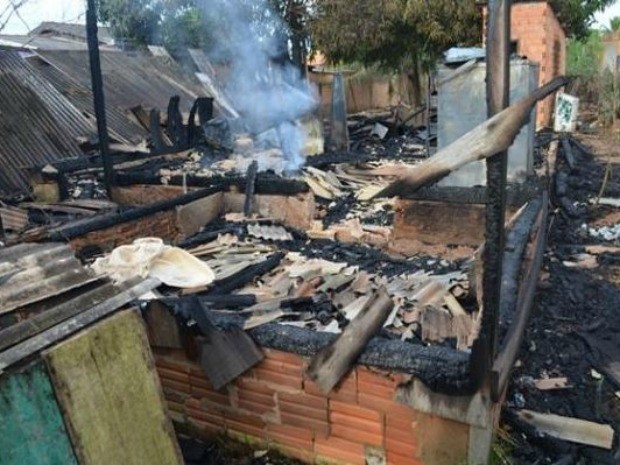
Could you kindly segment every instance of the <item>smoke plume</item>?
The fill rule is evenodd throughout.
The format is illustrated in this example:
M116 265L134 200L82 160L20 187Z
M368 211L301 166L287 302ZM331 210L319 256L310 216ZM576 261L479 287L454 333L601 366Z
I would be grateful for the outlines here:
M303 79L299 68L293 65L289 58L287 29L280 16L273 11L266 0L203 0L200 5L202 14L210 33L210 42L205 51L212 61L227 67L226 78L220 84L241 115L248 130L256 135L274 129L285 158L285 170L299 170L305 161L302 151L304 144L304 132L296 121L312 111L318 105L308 81Z

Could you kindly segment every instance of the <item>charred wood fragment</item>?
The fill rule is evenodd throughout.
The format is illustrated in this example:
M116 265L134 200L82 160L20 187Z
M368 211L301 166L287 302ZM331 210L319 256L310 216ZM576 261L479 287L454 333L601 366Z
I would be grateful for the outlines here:
M285 254L281 252L277 252L268 257L265 261L248 267L238 273L219 281L216 281L210 289L206 293L210 295L220 295L227 294L242 287L256 278L268 273L277 267L285 256Z
M255 159L248 168L246 175L245 197L243 214L244 213L245 218L249 218L254 208L254 198L256 191L256 182L258 171L258 163Z
M571 172L575 170L576 165L575 158L572 147L571 143L571 139L567 137L563 137L561 140L562 150L565 160L567 164L571 171Z

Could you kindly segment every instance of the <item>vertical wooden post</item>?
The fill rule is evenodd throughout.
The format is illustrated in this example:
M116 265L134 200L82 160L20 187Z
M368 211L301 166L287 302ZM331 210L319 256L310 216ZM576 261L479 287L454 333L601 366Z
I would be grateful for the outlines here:
M86 21L88 45L94 107L97 123L99 143L104 173L104 183L109 198L112 198L111 194L112 186L114 182L114 171L109 148L109 137L107 127L105 108L105 103L99 49L97 19L97 11L95 5L95 0L87 0L87 10Z
M346 87L343 74L339 72L334 75L332 91L332 104L330 145L333 150L348 152L349 148L349 137L347 123Z
M507 166L507 152L501 152L487 160L487 187L488 195L486 209L486 244L483 257L483 317L481 337L483 338L485 375L489 374L494 359L497 352L501 285L502 279L502 261L505 239L504 229L505 217ZM509 106L510 78L510 16L511 0L491 0L488 4L487 67L487 94L488 116L492 117Z

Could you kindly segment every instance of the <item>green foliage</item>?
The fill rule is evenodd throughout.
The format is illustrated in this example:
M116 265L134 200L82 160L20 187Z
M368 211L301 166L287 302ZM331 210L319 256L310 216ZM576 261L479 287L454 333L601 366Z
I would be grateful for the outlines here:
M609 30L612 32L616 32L620 31L620 17L614 17L610 19L610 23Z
M600 32L593 30L584 39L569 39L567 51L567 73L571 76L576 76L587 79L596 77L599 73L601 59L603 51L603 46Z
M561 23L570 37L582 39L587 37L591 26L592 26L595 14L605 9L609 6L615 3L615 0L551 0L549 2L556 12Z
M231 29L232 25L226 24L224 20L217 18L218 12L213 10L211 3L207 0L98 0L99 20L108 24L114 37L120 41L128 42L137 47L143 47L150 44L163 45L172 50L182 47L203 48L216 41L215 36L219 38L234 33ZM267 0L258 2L254 0L234 0L243 14L247 15L247 21L259 36L279 36L288 37L293 44L294 51L299 51L308 41L306 28L311 0ZM282 25L288 25L278 30L273 29L274 21L267 20L274 12L283 19ZM270 6L272 11L264 6Z
M123 0L99 0L98 5L98 14L101 21L108 24L114 37L118 40L125 41L138 45L145 45L152 42L152 38L156 35L161 20L162 12L162 5L160 1L142 0L134 0L130 2Z
M413 69L420 65L424 68L431 68L443 50L451 46L458 45L469 45L480 42L482 21L475 1L469 0L385 0L317 0L316 14L311 23L311 28L314 48L323 52L333 61L358 62L368 65L378 64L383 67L396 70Z

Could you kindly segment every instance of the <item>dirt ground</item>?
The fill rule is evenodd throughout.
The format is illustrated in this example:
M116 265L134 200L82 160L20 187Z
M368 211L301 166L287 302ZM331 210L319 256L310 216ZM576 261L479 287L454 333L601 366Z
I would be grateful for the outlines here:
M620 431L620 385L605 373L604 355L591 342L602 341L616 359L620 361L620 248L603 253L585 254L588 245L620 246L619 240L607 241L592 237L586 228L594 226L612 226L620 223L620 208L593 205L588 202L599 194L608 164L611 172L603 197L620 198L620 143L609 136L577 136L591 152L575 150L577 165L568 178L568 196L575 207L571 213L559 208L553 213L548 246L543 270L531 318L513 377L503 417L503 429L509 433L510 439L501 441L499 447L510 456L499 462L510 464L620 464L620 450L618 438ZM616 434L613 449L609 451L577 445L540 436L523 425L513 416L514 409L523 409L577 418L613 426ZM533 385L533 381L548 377L567 377L570 388L542 392ZM568 165L560 162L561 171L569 173Z

